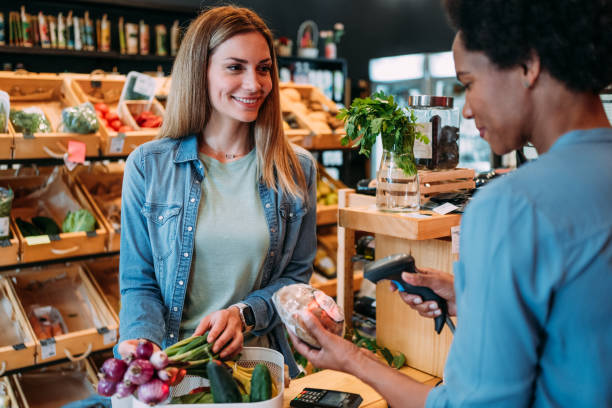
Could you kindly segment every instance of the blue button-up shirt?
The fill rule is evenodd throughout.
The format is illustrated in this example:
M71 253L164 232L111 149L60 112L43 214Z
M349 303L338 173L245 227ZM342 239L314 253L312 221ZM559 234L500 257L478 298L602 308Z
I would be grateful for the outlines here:
M120 317L120 340L146 338L165 348L177 341L193 255L195 229L204 173L203 165L198 158L197 136L191 135L181 139L164 138L141 145L128 157L123 180L121 226L120 279L121 304ZM283 353L293 376L298 372L281 323L271 301L272 294L281 287L289 284L309 282L316 250L316 167L311 155L303 149L296 147L296 153L306 178L308 192L304 200L280 193L260 182L259 192L270 234L270 245L263 265L261 287L248 295L243 302L252 307L256 322L253 334L258 335L267 334L272 346Z
M467 208L461 223L460 259L455 265L455 288L457 303L458 325L445 368L445 384L433 389L428 396L427 407L612 407L612 401L612 211L612 129L569 132L556 141L550 150L537 159L484 188Z

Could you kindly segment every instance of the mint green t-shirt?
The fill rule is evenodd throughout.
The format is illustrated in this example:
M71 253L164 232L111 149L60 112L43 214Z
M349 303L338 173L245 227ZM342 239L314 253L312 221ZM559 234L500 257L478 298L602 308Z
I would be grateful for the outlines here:
M200 152L200 158L204 166L205 176L202 182L202 197L200 201L195 233L194 255L182 318L180 338L190 336L204 316L243 300L246 295L259 287L261 280L260 274L265 257L269 247L269 232L258 189L257 166L256 153L254 148L249 154L235 161L223 163Z

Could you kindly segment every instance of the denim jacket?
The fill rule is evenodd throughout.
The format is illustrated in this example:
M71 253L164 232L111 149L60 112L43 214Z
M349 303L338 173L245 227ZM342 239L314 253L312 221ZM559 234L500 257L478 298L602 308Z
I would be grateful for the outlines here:
M191 135L181 139L164 138L143 144L130 154L127 160L123 183L121 220L120 285L121 300L120 321L120 340L146 338L165 348L177 341L193 256L195 227L201 195L201 185L204 175L204 168L198 157L197 136ZM272 294L282 286L297 283L309 283L316 247L316 168L312 157L306 150L296 147L295 151L304 172L309 193L304 201L270 189L260 181L259 191L270 234L270 244L263 266L261 287L248 295L243 302L253 307L256 323L253 334L258 335L267 334L272 347L282 352L293 376L299 373L282 326L271 300Z

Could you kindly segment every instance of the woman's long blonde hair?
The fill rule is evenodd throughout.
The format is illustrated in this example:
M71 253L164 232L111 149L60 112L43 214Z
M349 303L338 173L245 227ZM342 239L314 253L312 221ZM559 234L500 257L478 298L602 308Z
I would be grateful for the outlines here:
M257 118L251 125L255 143L260 177L267 186L274 189L279 188L293 196L306 198L306 183L304 173L297 157L284 134L280 107L278 69L271 31L255 12L248 9L231 6L224 6L210 9L201 14L190 24L184 37L172 68L172 82L168 97L165 117L159 135L174 138L179 138L192 134L200 134L207 124L211 114L211 107L207 90L207 72L210 56L221 43L238 34L249 32L258 32L262 34L268 45L272 63L271 77L273 87L260 109Z

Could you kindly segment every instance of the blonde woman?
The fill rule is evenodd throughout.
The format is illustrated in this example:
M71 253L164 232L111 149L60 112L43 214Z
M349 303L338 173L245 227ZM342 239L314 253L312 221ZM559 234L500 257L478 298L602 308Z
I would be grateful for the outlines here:
M245 342L274 348L282 352L293 376L298 372L281 324L271 302L271 294L284 285L309 281L316 248L316 167L309 152L290 144L284 136L279 101L277 65L270 31L262 20L251 10L229 6L210 9L202 14L189 26L174 64L166 114L159 138L136 149L127 160L123 187L120 274L121 305L119 354L127 355L141 337L164 348L183 338L208 332L208 341L214 343L213 350L226 357L239 351Z

